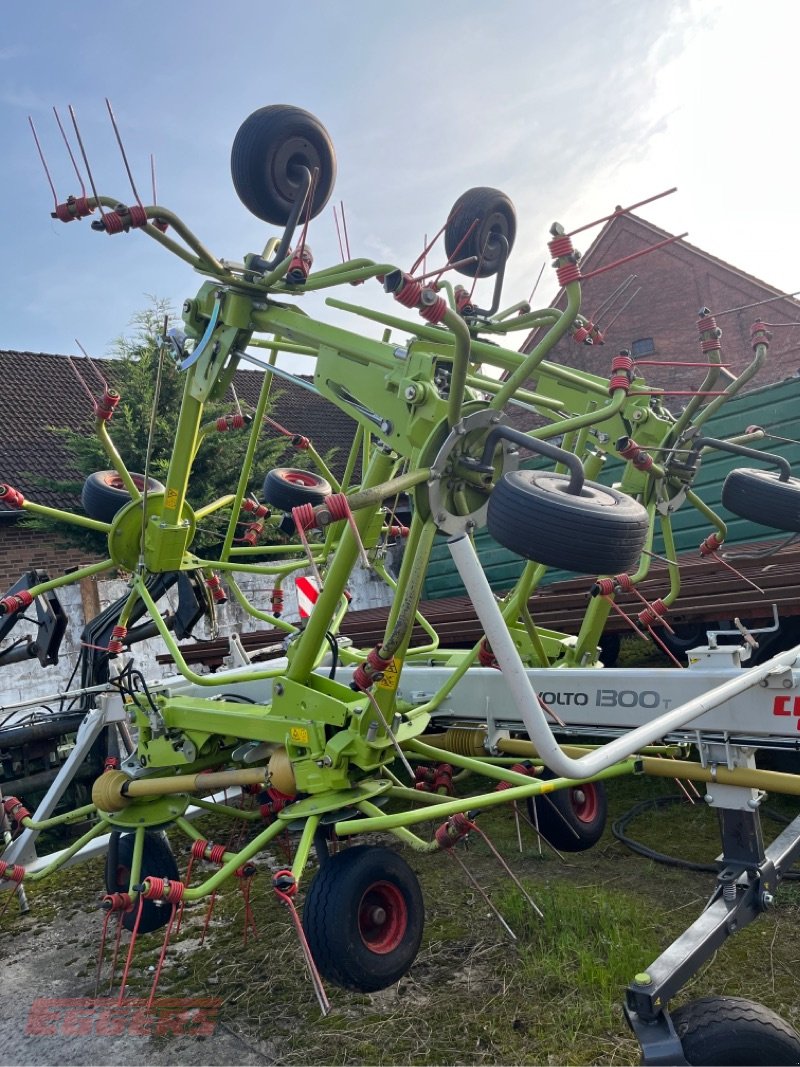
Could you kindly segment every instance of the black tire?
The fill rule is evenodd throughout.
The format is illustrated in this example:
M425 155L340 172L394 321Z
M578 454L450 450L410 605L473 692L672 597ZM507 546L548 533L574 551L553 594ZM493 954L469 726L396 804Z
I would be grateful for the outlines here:
M732 1067L756 1067L760 1065L800 1065L800 1037L792 1027L774 1012L762 1005L742 998L724 997L705 997L689 1003L674 1012L672 1018L677 1034L681 1041L685 1058L689 1064L710 1067L725 1065Z
M424 904L416 875L402 858L386 848L363 845L350 848L329 858L311 882L303 912L303 927L316 965L323 976L341 987L364 992L373 992L390 986L407 973L418 953L424 925Z
M567 494L568 476L543 471L519 470L505 474L492 491L488 502L487 525L490 535L503 546L527 559L562 569L593 575L622 573L634 568L638 563L649 527L649 519L645 508L624 493L586 480L580 495Z
M778 472L741 468L730 471L723 484L721 500L724 507L734 514L764 526L791 532L800 532L800 479L791 476L787 481L780 481Z
M135 837L134 833L122 834L114 832L117 839L115 847L112 842L106 857L105 880L107 893L128 892ZM157 832L146 832L144 842L141 878L149 876L167 878L171 881L178 881L180 877L175 857L164 835ZM138 929L140 933L148 933L163 927L169 921L171 906L145 899ZM133 930L138 912L138 899L132 911L123 913L123 926L128 930Z
M120 476L114 469L92 473L84 482L81 499L83 508L88 517L99 521L111 522L119 510L131 501L131 497ZM156 479L147 478L147 494L162 493L166 490L164 485ZM144 474L131 473L132 481L141 492L144 488L145 482Z
M505 237L508 243L508 254L513 247L516 233L516 213L512 202L505 194L498 190L486 187L475 187L462 194L452 208L445 227L445 248L448 259L455 257L456 261L469 257L477 257L474 262L456 268L460 274L470 277L488 277L496 274L504 262L506 251L498 237ZM477 218L478 223L460 247L458 247Z
M289 219L302 187L301 165L313 172L318 167L318 173L311 210L311 217L317 216L325 206L332 192L336 175L336 157L330 137L318 119L307 111L291 105L269 105L254 112L242 123L234 140L231 153L231 175L237 194L246 208L258 218L270 224L284 226Z
M330 484L322 477L312 472L293 468L274 468L268 472L264 480L262 496L264 501L280 511L290 512L292 508L307 504L314 506L323 502L333 492Z
M529 816L546 840L561 851L580 852L592 848L601 838L606 827L608 806L606 789L602 782L592 782L527 799ZM546 768L541 777L545 780L552 780L556 776Z

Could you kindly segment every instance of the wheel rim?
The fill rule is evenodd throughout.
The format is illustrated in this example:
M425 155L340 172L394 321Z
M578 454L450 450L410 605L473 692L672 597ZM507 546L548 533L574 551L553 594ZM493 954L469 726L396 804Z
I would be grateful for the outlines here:
M588 783L580 787L570 789L570 802L575 817L582 823L590 824L596 819L599 807L598 791L593 784Z
M314 487L318 484L313 475L302 472L295 472L293 471L282 475L284 481L294 485L299 485L309 487Z
M386 954L396 949L402 941L407 927L408 913L405 898L399 889L390 883L384 881L375 883L368 888L361 899L358 911L358 930L364 944L373 952L380 954Z
M105 478L105 485L113 489L128 492L127 487L120 476L117 474L111 474ZM131 478L134 485L137 489L142 490L144 486L144 480L143 476L133 474Z

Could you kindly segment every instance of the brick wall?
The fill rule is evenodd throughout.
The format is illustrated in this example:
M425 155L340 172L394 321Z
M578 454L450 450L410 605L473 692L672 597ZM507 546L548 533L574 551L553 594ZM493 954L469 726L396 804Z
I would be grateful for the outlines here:
M96 560L83 549L65 545L57 532L37 531L24 528L17 523L0 523L0 595L4 594L21 576L28 569L46 570L51 578L56 578L77 567L82 567Z

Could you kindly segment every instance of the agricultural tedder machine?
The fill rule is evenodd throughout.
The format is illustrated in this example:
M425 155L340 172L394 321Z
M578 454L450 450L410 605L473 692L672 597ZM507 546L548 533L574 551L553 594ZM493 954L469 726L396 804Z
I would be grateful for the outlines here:
M766 790L799 794L800 778L758 768L757 750L795 749L800 711L798 648L744 670L749 646L709 644L690 653L688 669L603 669L597 647L619 591L637 591L656 554L666 559L669 585L661 599L643 603L633 629L655 638L681 588L671 522L678 508L697 508L710 523L702 554L718 552L726 526L692 489L703 455L719 448L775 467L733 470L724 486L724 507L776 529L800 532L800 485L783 462L753 448L758 430L724 441L703 434L707 418L752 378L768 356L769 332L756 322L751 365L723 389L715 389L721 373L721 331L707 308L697 322L705 378L679 416L671 413L626 350L613 355L606 377L569 369L546 358L561 337L601 345L600 328L581 313L581 264L570 233L555 223L548 247L564 296L563 309L501 305L502 281L517 226L512 202L495 188L473 188L458 198L443 227L446 262L436 271L356 258L315 270L306 232L333 190L336 165L331 139L316 118L295 106L269 106L252 113L236 134L231 159L234 187L252 214L280 231L240 262L218 259L173 212L159 205L128 204L97 194L84 152L93 193L56 200L54 216L65 222L92 217L91 228L110 235L139 230L206 278L163 343L162 358L178 362L186 381L165 485L129 471L109 433L118 396L109 386L95 403L96 428L112 469L86 482L83 515L43 508L8 484L0 487L4 504L105 533L109 556L77 572L12 592L0 602L5 619L69 582L119 569L131 577L101 650L105 674L58 698L80 698L86 711L72 755L33 815L18 797L4 802L18 833L0 861L3 889L25 886L102 847L107 851L106 922L114 915L133 935L166 927L165 946L178 909L211 897L228 878L250 879L258 857L288 827L298 839L292 865L274 873L274 891L292 914L320 1003L328 1010L323 980L364 991L383 989L408 972L420 947L424 910L417 878L398 852L370 843L338 848L360 834L386 833L420 853L452 852L489 808L525 802L542 833L565 850L587 848L597 840L605 823L605 779L641 773L707 783L705 801L718 811L722 842L716 892L699 919L627 988L624 1011L649 1063L796 1062L800 1040L777 1016L750 1002L706 999L669 1014L669 1001L727 937L772 906L778 882L800 852L799 820L766 847L758 809ZM252 461L281 352L314 358L313 389L353 418L354 444L340 482L311 449L317 471L280 468L267 473L261 502L247 493ZM285 631L285 656L266 665L250 663L242 650L231 668L205 675L189 667L157 602L168 582L191 584L201 610L230 594L250 617ZM194 459L210 433L207 406L223 398L241 362L264 368L263 389L254 410L229 417L247 436L240 480L228 495L192 509L186 500ZM475 647L445 651L417 609L436 538L445 538L486 635ZM382 545L401 533L406 545L383 638L374 649L358 649L338 635L353 568L367 565L393 584L382 562ZM577 635L537 627L528 601L551 567L587 575L587 610ZM332 296L327 304L385 327L380 341L309 316L301 309L303 294L376 280L400 309L375 311ZM481 527L527 561L515 587L498 602L480 566L471 535ZM71 775L103 735L119 747L93 785L92 804L53 815ZM128 651L128 631L145 617L178 664L176 676L148 682ZM319 597L303 626L281 616L280 588L286 577L309 569L319 578ZM206 841L192 817L209 810L255 829L246 845ZM35 842L43 829L89 820L89 830L55 855L39 856ZM197 525L213 513L228 513L227 532L213 559L196 550ZM272 604L251 603L236 580L245 572L274 576ZM190 838L194 878L182 878L162 830L170 828ZM208 799L222 789L258 794L254 809ZM612 488L598 479L609 455L623 459L622 475ZM319 864L305 895L301 921L294 902L313 852ZM411 499L410 527L401 529L392 512L399 493ZM478 306L475 282L494 278L490 307ZM258 544L261 535L279 527L293 543ZM523 433L510 422L514 409L537 416ZM536 328L535 347L523 354L511 342ZM453 776L487 784L454 796ZM416 620L428 629L424 645L410 641ZM471 281L469 289L448 280L452 269ZM434 835L419 836L418 825L434 822ZM709 1040L725 1059L707 1058ZM202 862L217 868L197 878Z

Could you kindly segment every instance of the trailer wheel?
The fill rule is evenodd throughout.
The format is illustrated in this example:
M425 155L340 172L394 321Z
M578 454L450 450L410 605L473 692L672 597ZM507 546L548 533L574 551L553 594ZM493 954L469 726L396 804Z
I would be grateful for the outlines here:
M531 470L519 470L506 473L493 489L488 502L487 525L490 535L503 546L527 559L555 567L592 575L621 573L637 566L649 527L649 518L644 507L620 491L586 480L579 496L566 492L569 481L567 475Z
M90 518L105 522L111 522L118 511L131 501L131 497L122 479L116 470L108 470L93 473L86 478L83 486L81 498L84 511ZM164 493L165 487L161 482L153 478L147 478L147 494ZM144 491L145 479L143 474L131 473L130 477L139 492Z
M785 481L780 481L777 472L743 468L731 470L723 483L721 499L724 507L734 514L762 525L790 532L800 532L800 479L792 477Z
M274 468L267 473L264 481L262 495L265 502L282 511L290 512L292 508L307 504L314 506L323 502L333 492L330 484L322 477L312 472L291 468Z
M364 845L350 848L329 858L310 884L303 912L303 927L314 959L321 974L341 987L364 992L378 991L395 983L409 970L419 950L424 924L424 906L418 879L406 862L392 851L381 847Z
M469 277L490 277L497 273L504 261L505 249L497 237L504 236L508 243L508 253L513 248L516 231L516 213L512 202L505 194L498 190L486 187L475 187L463 193L453 205L445 227L445 249L449 260L454 257L456 261L475 256L475 261L457 268L458 272ZM477 224L470 230L477 219Z
M287 223L302 188L302 167L318 172L310 215L315 218L325 206L333 189L336 175L336 158L331 140L326 130L316 117L304 110L291 105L269 105L254 112L242 123L234 140L231 153L231 171L233 183L238 196L247 209L257 217L270 224L283 226Z
M122 834L114 831L112 836L116 838L116 843L112 842L106 857L105 882L107 893L128 893L135 838L134 833ZM164 835L157 832L145 832L141 874L142 879L148 876L158 877L176 881L180 879L176 860ZM144 900L138 930L143 934L162 928L169 920L171 908L152 900ZM122 922L126 930L133 930L139 907L138 900L132 911L123 913Z
M530 818L547 841L561 851L578 852L592 848L602 837L607 821L607 795L605 787L601 782L592 782L528 798L527 804ZM546 768L541 777L545 780L551 780L557 776Z
M689 1003L674 1012L672 1017L676 1032L681 1041L685 1058L692 1065L740 1067L738 1065L787 1065L800 1063L800 1037L792 1027L774 1012L762 1005L742 998L722 997L705 997Z

